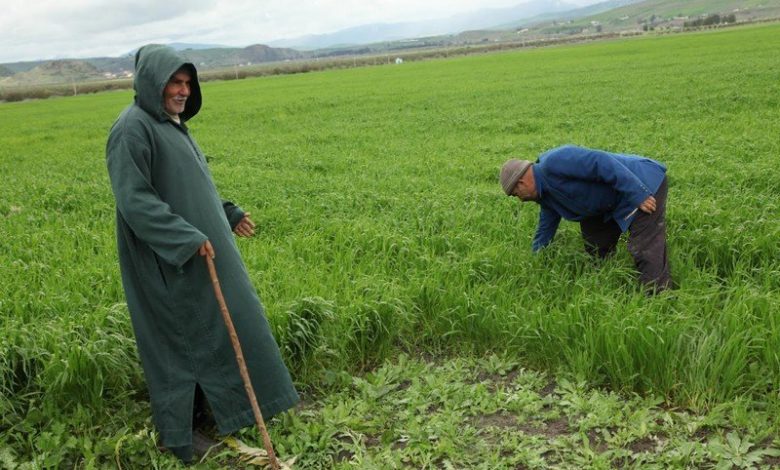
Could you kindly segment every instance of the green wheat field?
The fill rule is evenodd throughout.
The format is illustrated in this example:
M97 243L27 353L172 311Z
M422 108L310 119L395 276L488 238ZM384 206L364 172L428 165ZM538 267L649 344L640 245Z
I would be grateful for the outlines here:
M304 402L299 409L268 423L278 454L304 468L780 468L780 24L658 36L343 70L203 84L204 106L189 128L206 154L220 193L252 213L258 236L237 242ZM120 279L114 239L114 208L103 157L107 131L133 93L123 91L0 105L0 468L170 468L179 466L171 456L159 453ZM554 244L534 257L529 250L539 210L504 196L496 180L501 164L511 156L533 159L544 150L567 143L649 156L669 166L668 237L671 263L678 290L648 299L636 284L632 262L623 245L614 258L598 263L584 254L577 224L563 222ZM243 466L236 451L221 448L199 465L205 469ZM243 431L243 442L261 447L255 430Z

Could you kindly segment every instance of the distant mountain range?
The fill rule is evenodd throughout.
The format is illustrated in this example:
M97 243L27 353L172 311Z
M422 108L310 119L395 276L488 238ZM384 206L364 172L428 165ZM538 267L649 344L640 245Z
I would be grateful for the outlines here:
M424 21L393 23L381 23L358 26L327 34L309 35L295 38L272 41L267 44L276 47L288 47L306 50L356 45L457 33L462 31L494 27L509 20L518 21L546 13L552 15L577 9L575 5L557 0L534 0L511 7L484 9L440 19Z
M580 8L567 10L562 12L544 13L538 15L531 18L527 18L498 23L491 29L504 30L538 24L551 21L564 21L579 18L583 18L609 11L625 6L643 2L645 0L608 0L596 4Z
M45 84L60 83L64 81L72 81L79 82L89 80L100 76L101 72L97 67L85 61L73 60L55 60L53 61L45 62L28 71L20 72L13 75L13 80L22 83L28 83Z
M550 37L573 36L580 34L647 31L657 29L680 29L688 17L693 18L711 14L734 15L739 22L767 18L780 18L780 0L609 0L579 9L564 1L533 0L508 8L483 9L438 20L389 24L370 24L326 34L274 41L266 45L256 44L242 49L211 44L169 43L202 70L244 67L264 63L358 54L383 54L421 47L443 47L511 41L515 42ZM77 60L35 61L0 64L0 87L8 85L30 85L119 78L132 76L134 50L121 57L103 57Z
M780 0L645 0L641 1L623 0L614 0L614 8L601 9L602 4L592 6L590 14L559 18L555 21L536 24L534 29L537 34L556 34L564 32L576 32L597 27L600 32L625 31L633 29L645 31L660 30L678 30L691 20L711 15L728 16L733 15L736 21L745 22L773 18L780 18Z
M191 50L218 49L225 48L229 48L230 46L211 44L189 43L184 43L176 42L165 44L168 46L178 51ZM139 48L136 48L123 55L131 58L135 55Z
M109 58L104 57L83 59L62 59L51 61L37 61L0 64L0 78L0 84L43 84L100 79L112 79L132 76L134 65L134 51L121 57ZM264 45L254 45L243 48L213 47L202 45L170 44L175 48L189 61L195 64L201 69L210 69L252 65L262 63L308 58L310 54L286 48L274 48Z

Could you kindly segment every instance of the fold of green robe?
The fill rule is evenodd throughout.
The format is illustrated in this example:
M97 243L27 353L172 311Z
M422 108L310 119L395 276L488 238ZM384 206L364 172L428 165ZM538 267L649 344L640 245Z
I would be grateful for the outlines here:
M150 394L153 416L164 446L190 447L192 437L192 414L195 385L200 385L213 411L220 433L228 433L254 423L252 411L240 376L233 349L212 288L205 261L196 251L208 238L215 250L215 262L222 289L236 328L259 404L265 418L291 408L299 399L265 317L263 308L241 259L231 229L244 217L241 209L229 202L220 200L202 152L190 135L185 123L200 110L201 95L195 68L169 47L150 45L140 49L136 55L135 102L124 110L112 127L107 144L107 166L116 202L117 241L122 278L142 365ZM191 94L181 115L182 126L175 123L164 113L163 92L170 77L183 66L191 72Z

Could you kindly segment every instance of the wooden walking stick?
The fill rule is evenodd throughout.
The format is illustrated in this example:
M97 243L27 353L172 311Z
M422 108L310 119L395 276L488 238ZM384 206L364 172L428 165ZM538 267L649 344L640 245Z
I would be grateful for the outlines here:
M206 260L213 288L225 323L228 330L229 334L246 392L250 401L258 429L261 434L270 463L273 470L279 470L279 465L257 401L246 365L239 340L221 290L214 263L210 255L205 255Z

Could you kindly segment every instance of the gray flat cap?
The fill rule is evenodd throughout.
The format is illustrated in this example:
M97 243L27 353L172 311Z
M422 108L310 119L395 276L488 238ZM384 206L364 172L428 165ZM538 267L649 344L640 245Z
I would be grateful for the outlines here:
M502 167L500 175L500 182L504 191L507 195L511 196L514 189L521 178L532 164L532 162L525 160L510 159Z

